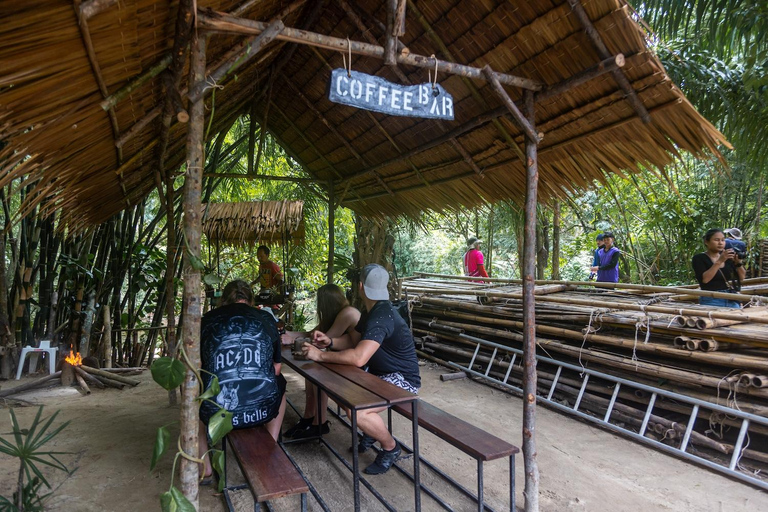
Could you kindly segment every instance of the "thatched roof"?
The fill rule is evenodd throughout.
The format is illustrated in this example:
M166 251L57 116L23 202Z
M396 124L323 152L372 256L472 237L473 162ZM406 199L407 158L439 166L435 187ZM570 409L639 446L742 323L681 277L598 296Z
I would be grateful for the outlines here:
M148 194L155 184L160 119L141 124L164 100L161 74L147 81L114 106L114 125L99 104L105 99L96 77L110 95L163 60L173 43L176 1L122 0L87 20L98 73L87 56L84 35L70 0L27 0L0 4L0 140L10 144L0 152L3 182L27 174L37 181L36 197L62 212L63 219L74 227L99 223ZM524 166L512 144L523 147L523 135L486 82L441 73L437 80L455 97L455 121L448 122L389 116L331 103L326 99L330 69L343 66L341 52L298 45L277 76L270 94L265 91L271 71L292 44L277 40L217 85L214 102L208 93L206 115L214 115L210 137L252 106L261 117L271 96L267 129L325 188L332 179L344 205L369 216L411 214L427 209L447 209L524 196ZM635 172L640 166L665 166L679 149L701 156L715 154L725 138L687 102L649 48L631 9L622 0L581 0L609 53L625 55L624 75L651 116L651 124L642 123L610 72L536 104L535 125L545 135L539 149L540 195L542 202L571 189L586 187L605 173ZM529 1L409 0L403 41L412 53L480 67L488 63L494 70L530 79L548 88L588 69L603 60L565 0ZM340 6L340 0L328 0L313 14L317 1L310 0L283 19L285 27L307 27L317 33L363 41L372 35L384 42L378 23L386 20L385 2L378 0L349 1L367 29L364 35ZM287 0L198 0L197 7L232 13L240 5L241 17L267 22L291 2ZM428 70L399 64L397 74L377 59L353 55L352 68L397 82L425 83ZM186 124L172 126L166 161L167 171L183 164ZM207 61L215 65L243 36L215 33L209 39ZM520 89L505 87L516 102L522 98ZM118 151L114 141L135 133Z
M295 244L303 243L305 236L305 227L302 201L258 201L254 202L212 203L204 205L203 222L203 232L211 242L240 246L261 244L270 245L281 245L291 242Z

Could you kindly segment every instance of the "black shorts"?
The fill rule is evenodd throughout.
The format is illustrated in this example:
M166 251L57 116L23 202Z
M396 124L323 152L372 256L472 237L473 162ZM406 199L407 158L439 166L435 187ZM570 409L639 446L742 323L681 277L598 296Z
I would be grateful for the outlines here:
M279 398L272 407L268 410L266 415L258 422L233 425L233 429L249 428L255 426L262 425L272 420L278 416L281 403L286 391L287 382L284 376L281 374L274 377L278 388ZM200 412L200 420L206 425L207 425L211 417L218 412L219 409L212 411L210 407L201 407Z

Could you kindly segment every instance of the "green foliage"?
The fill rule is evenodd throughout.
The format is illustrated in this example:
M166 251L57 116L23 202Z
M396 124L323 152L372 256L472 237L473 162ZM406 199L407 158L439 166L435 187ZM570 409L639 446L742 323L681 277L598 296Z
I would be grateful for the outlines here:
M168 357L162 357L155 360L151 367L151 371L153 380L166 390L171 390L176 388L182 384L184 380L186 369L183 363L177 359Z
M67 467L56 457L68 452L45 451L41 448L68 426L69 421L51 429L59 411L55 412L52 416L46 419L41 419L44 406L40 406L29 428L23 430L19 424L13 408L9 409L12 431L12 442L0 437L0 452L19 459L19 477L17 489L14 495L14 504L5 498L0 498L0 510L14 511L18 509L29 510L43 510L42 502L48 495L40 496L39 491L43 484L50 489L51 485L46 479L41 470L45 465L68 473ZM24 482L25 477L27 481L26 486Z
M150 471L152 471L156 465L157 462L167 450L170 443L170 433L166 425L158 428L157 434L150 465Z

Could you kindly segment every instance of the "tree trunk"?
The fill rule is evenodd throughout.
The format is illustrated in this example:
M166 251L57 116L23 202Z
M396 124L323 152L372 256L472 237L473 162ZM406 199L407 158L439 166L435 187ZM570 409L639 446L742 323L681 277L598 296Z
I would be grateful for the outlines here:
M91 329L92 329L95 312L95 292L89 292L88 304L86 310L82 336L81 335L80 346L81 357L85 358L90 355L90 347Z
M552 280L560 280L560 235L561 213L561 205L559 200L555 200L553 208L553 231L552 254L552 273L551 271Z

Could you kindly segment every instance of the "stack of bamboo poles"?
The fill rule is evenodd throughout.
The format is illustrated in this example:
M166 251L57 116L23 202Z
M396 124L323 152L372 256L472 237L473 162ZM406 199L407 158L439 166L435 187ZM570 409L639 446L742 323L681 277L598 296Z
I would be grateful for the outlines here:
M752 280L743 290L744 309L708 308L687 299L700 291L687 288L660 292L650 286L628 291L584 286L580 283L545 284L536 288L537 354L625 379L762 416L768 416L768 309L764 280ZM441 361L452 361L465 365L472 360L476 344L466 335L522 349L522 306L520 285L508 282L480 283L432 277L407 278L402 285L403 298L409 299L414 332L422 341L422 355ZM712 458L723 457L731 454L740 422L702 407L693 427L692 448ZM669 444L680 444L691 408L658 396L646 435ZM626 388L619 393L613 420L620 420L626 428L639 428L650 399L645 391ZM474 361L477 370L485 373L492 356L494 360L488 375L503 380L507 373L510 384L520 384L523 370L518 362L510 368L510 355L481 349ZM768 428L751 425L749 445L742 455L740 466L750 470L768 470ZM590 379L579 408L603 418L614 387L606 380ZM573 404L583 382L578 372L562 372L553 396L557 400ZM541 363L538 367L540 394L548 395L556 369Z
M760 276L768 276L768 239L760 241L759 264L759 270Z

